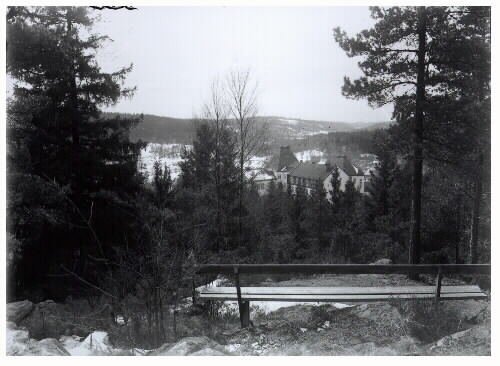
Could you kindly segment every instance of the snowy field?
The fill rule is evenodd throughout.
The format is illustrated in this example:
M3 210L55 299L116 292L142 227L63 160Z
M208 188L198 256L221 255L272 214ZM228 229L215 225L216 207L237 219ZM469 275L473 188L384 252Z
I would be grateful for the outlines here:
M326 154L323 152L319 150L307 150L299 152L294 153L294 154L299 161L303 161L304 162L308 161L312 161L316 162L320 164L325 164L327 160Z
M181 155L184 148L188 150L192 149L192 145L150 143L141 152L140 156L139 169L143 174L147 174L149 179L151 180L153 176L153 170L154 162L159 160L163 168L164 164L169 168L172 179L176 179L180 174L180 168L178 164L182 161Z
M178 164L182 161L182 152L184 148L189 151L193 145L149 143L147 143L149 144L141 151L139 165L139 169L143 174L147 174L149 179L151 180L153 176L153 170L154 162L158 160L162 166L166 165L170 171L172 179L178 178L181 172ZM253 156L248 162L246 166L252 171L256 172L265 167L271 156Z

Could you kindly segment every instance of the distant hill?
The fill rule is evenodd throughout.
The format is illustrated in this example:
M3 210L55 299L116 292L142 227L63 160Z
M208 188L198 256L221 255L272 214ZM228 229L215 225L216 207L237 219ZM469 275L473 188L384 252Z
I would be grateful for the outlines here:
M280 142L288 140L303 139L317 135L326 135L330 132L347 132L363 130L371 130L388 127L391 122L374 122L368 123L360 122L354 123L327 121L309 120L297 119L274 116L261 116L257 118L258 123L267 124L269 137L271 141ZM190 119L184 119L144 114L141 121L131 132L131 139L134 141L141 140L149 142L190 144L195 134L194 120ZM127 114L123 113L119 115L129 116L136 118L142 116L138 114ZM112 117L119 113L105 113L105 115Z
M339 132L348 132L358 130L371 130L388 127L391 122L357 122L353 123L316 120L309 120L269 116L258 117L263 122L267 122L269 126L271 134L278 139L288 138L289 139L301 139L306 138L309 136Z
M144 114L116 113L103 113L107 117L113 117L118 115L135 118L140 118L141 122L131 130L130 137L131 141L136 141L140 140L148 142L159 143L168 143L191 144L195 133L194 123L192 119L184 119Z

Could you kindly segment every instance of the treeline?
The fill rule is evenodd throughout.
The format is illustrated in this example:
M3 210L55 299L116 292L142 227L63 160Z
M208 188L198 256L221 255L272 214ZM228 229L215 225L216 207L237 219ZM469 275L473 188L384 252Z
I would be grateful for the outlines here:
M142 114L138 115L134 114L119 114L126 118L140 118L141 122L131 130L130 137L131 141L137 141L139 140L156 143L166 143L191 144L192 140L193 140L195 127L192 119L182 119L166 117L162 117L148 114Z
M353 157L358 157L360 154L373 152L374 148L374 137L377 130L359 130L361 131L344 132L330 133L323 144L324 148L330 156L339 155L345 155Z

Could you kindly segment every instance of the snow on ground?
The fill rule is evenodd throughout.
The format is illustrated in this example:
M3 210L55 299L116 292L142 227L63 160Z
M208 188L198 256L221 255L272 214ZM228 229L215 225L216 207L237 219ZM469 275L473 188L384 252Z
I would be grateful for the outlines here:
M245 176L248 181L260 182L262 181L271 180L275 178L275 176L269 173L264 170L248 170L250 171L245 171Z
M152 179L154 162L158 160L162 166L167 165L170 171L171 177L175 180L180 174L180 168L178 164L182 161L181 155L184 148L188 150L192 148L192 145L170 144L148 143L148 145L142 150L140 155L139 170L143 173L147 173L149 178Z
M245 167L252 170L264 168L266 164L269 160L272 157L268 156L255 156L251 158L250 158Z
M281 308L296 306L301 305L310 305L317 306L324 305L324 303L318 302L306 302L284 301L251 301L250 304L251 308L251 312L262 312L266 314L276 311ZM234 312L238 313L238 305L237 301L226 301L229 313ZM353 306L349 305L340 303L329 303L334 307L340 309Z
M327 134L330 132L326 130L315 130L313 131L302 131L297 134L300 136L312 136L322 134Z
M207 288L214 287L219 287L226 281L227 281L224 277L218 276L215 280L205 285L200 286L196 288L196 291L201 291Z
M289 124L294 125L298 124L298 120L290 119L282 119L284 118L280 119L280 120Z
M173 144L148 143L146 147L141 151L139 165L139 169L144 175L146 172L150 180L152 179L154 172L153 168L155 161L160 161L162 168L165 164L169 168L172 179L174 180L178 178L181 172L180 168L178 164L182 161L182 152L184 148L189 151L192 147L192 145ZM270 158L270 156L253 156L246 164L246 168L250 168L250 171L255 171L263 169Z
M66 350L73 356L83 356L106 355L118 355L129 354L131 350L125 350L113 347L110 343L108 333L103 331L95 331L89 335L82 341L82 338L75 335L71 336L62 336L59 340ZM136 355L141 355L147 352L139 349L134 349L133 352Z
M103 354L112 354L112 348L109 342L108 334L103 331L96 331L87 336L82 342L80 337L74 335L72 336L64 336L60 338L60 341L70 354L76 356L85 356Z
M29 332L25 329L17 329L15 324L11 322L7 322L6 337L6 347L7 355L12 355L21 354L27 349L27 345L29 338Z
M268 314L281 308L302 305L308 305L319 306L325 303L315 302L305 302L283 301L250 301L251 309L251 314L256 312ZM238 301L225 301L222 308L219 311L220 315L227 314L238 314ZM200 286L196 288L198 292L209 287L219 287L228 281L224 277L218 276L215 280L206 285ZM341 303L330 303L333 307L340 309L353 306Z
M317 162L321 164L325 164L326 162L326 154L323 152L319 150L304 150L306 151L302 151L294 153L294 154L299 161L313 161Z

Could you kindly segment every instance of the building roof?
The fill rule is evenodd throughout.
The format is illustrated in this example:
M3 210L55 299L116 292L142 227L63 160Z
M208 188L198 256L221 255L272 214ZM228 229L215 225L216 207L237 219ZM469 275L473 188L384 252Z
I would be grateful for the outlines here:
M330 163L330 164L335 165L340 169L341 169L349 176L362 176L364 175L362 171L355 166L346 156L336 156Z
M301 162L290 172L290 176L318 180L322 180L326 179L333 169L333 165L335 165L340 169L341 169L349 176L364 176L363 172L355 166L352 163L347 157L343 156L339 156L333 160L333 164L321 164L306 162Z
M296 167L299 162L295 156L292 152L289 146L281 146L280 149L279 155L274 155L271 160L268 166L270 170L277 171L281 171L285 168L290 169Z
M298 177L316 180L323 180L330 174L331 170L327 165L306 162L306 163L302 162L297 165L297 167L290 172L290 176Z

